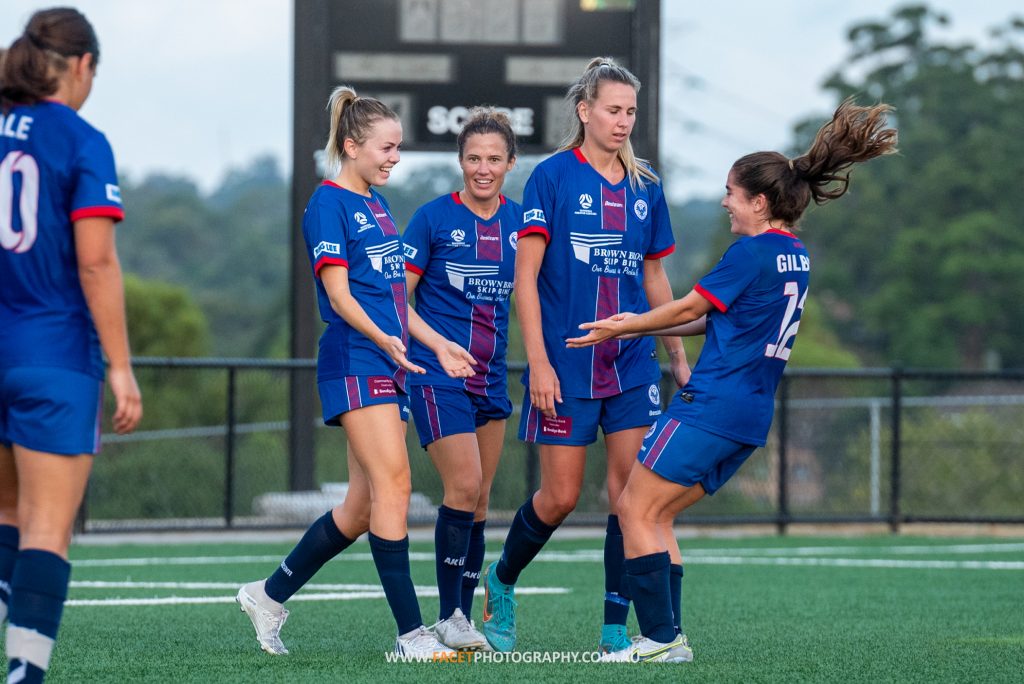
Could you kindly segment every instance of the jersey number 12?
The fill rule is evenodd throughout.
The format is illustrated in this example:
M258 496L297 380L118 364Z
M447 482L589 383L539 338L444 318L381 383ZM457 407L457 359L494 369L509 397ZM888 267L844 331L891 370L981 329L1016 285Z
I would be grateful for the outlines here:
M780 328L778 337L775 343L766 345L765 357L776 358L785 361L789 359L791 349L788 345L798 332L800 320L792 321L797 310L803 311L807 294L806 289L801 297L798 284L794 281L787 281L784 287L784 296L789 298L786 309Z
M19 151L11 151L0 163L0 245L3 249L17 253L27 252L33 245L37 236L38 224L37 220L39 195L39 170L34 157ZM14 173L21 173L21 182L19 208L22 226L20 232L14 230L13 220L14 204Z

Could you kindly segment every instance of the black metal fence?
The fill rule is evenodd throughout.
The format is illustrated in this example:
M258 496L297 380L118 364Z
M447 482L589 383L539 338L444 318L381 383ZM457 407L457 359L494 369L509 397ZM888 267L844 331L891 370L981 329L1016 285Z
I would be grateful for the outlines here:
M783 530L792 523L872 522L897 526L911 522L1024 523L1024 371L981 372L892 369L826 370L790 369L779 388L775 420L767 447L757 450L726 487L685 513L686 524L771 523ZM309 374L313 361L292 360L142 358L135 361L147 414L138 432L126 436L106 435L78 525L84 531L167 529L300 527L342 499L348 475L344 431L311 423L313 451L296 461L288 452L290 374ZM518 414L509 420L502 460L492 489L490 521L509 522L516 509L537 486L539 474L535 449L517 440ZM410 522L431 523L442 496L441 482L410 426L408 437L413 486ZM604 447L600 441L589 449L583 494L569 523L603 523L606 508ZM296 462L313 471L303 478L320 489L293 493ZM517 411L522 397L521 383L511 381L510 388ZM662 396L671 397L671 379L664 377ZM510 376L518 377L522 364L511 367Z

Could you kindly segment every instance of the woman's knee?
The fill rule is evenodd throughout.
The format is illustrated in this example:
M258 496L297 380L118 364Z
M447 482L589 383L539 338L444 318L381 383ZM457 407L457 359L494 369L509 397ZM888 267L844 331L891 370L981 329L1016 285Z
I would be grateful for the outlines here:
M474 477L472 473L456 478L451 478L444 483L444 501L447 506L460 510L477 510L481 497L481 480L478 474Z
M563 520L575 509L581 492L578 488L561 487L544 490L543 486L538 495L535 507L544 509L537 511L541 518L552 524L559 523Z

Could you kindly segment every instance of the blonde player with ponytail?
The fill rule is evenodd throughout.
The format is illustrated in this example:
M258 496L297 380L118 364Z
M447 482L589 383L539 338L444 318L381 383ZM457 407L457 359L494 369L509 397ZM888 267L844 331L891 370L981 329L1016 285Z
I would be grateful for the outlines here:
M239 605L252 621L261 648L271 654L287 654L279 633L289 613L282 605L326 563L368 531L372 556L397 626L396 654L425 657L450 652L424 627L410 574L407 516L411 485L405 434L409 410L405 374L424 372L407 358L408 320L403 245L385 199L374 188L385 185L399 159L403 130L396 114L379 100L359 96L349 87L338 87L330 97L331 128L325 155L335 176L319 185L306 207L303 230L315 281L320 314L327 326L319 341L318 384L325 425L344 427L348 438L349 487L344 502L318 519L269 578L244 585L237 594Z
M658 365L652 338L610 342L593 350L566 350L564 341L585 321L624 312L640 313L671 300L672 292L661 261L675 246L663 190L656 174L633 153L630 137L636 118L639 81L626 69L607 58L594 59L568 91L567 100L573 112L572 129L560 151L537 166L523 191L523 224L519 234L515 279L516 304L528 360L519 437L539 445L541 487L518 511L499 560L487 570L484 633L498 651L512 650L516 641L514 585L522 571L575 506L582 488L587 446L596 441L599 427L603 430L607 457L609 514L605 546L605 587L604 618L599 645L604 652L624 648L629 642L625 625L630 603L623 593L623 546L615 506L645 432L661 412ZM690 375L680 339L664 338L676 381L681 387Z

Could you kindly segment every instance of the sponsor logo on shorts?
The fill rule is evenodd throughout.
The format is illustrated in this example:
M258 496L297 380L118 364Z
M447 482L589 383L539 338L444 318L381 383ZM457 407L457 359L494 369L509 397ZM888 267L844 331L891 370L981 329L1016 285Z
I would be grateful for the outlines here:
M558 416L553 418L546 416L541 416L541 434L556 437L570 437L572 430L572 418L567 416Z
M394 380L388 377L381 377L370 377L368 380L368 386L371 398L390 397L397 396Z

